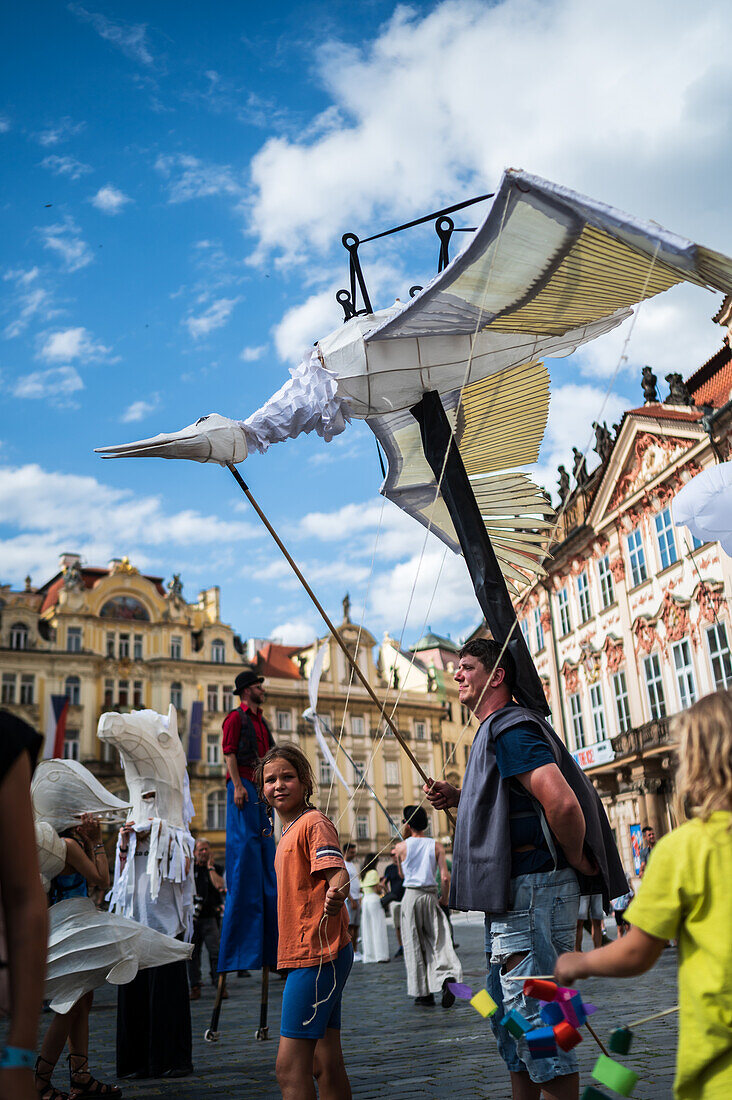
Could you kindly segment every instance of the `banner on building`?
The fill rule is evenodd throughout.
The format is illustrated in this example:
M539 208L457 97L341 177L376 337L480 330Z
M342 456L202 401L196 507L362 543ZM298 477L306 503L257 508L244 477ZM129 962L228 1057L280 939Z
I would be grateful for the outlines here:
M196 700L191 705L188 745L188 762L199 762L201 759L202 743L202 732L203 702Z
M583 770L612 761L616 757L610 740L604 740L588 747L575 751L572 755L575 761Z
M64 752L64 744L66 733L66 725L69 703L68 697L64 695L50 695L48 703L44 750L44 759L63 758Z

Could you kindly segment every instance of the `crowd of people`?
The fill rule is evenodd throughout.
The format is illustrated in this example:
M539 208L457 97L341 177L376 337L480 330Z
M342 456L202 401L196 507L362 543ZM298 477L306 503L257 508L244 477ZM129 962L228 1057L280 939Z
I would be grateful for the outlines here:
M513 1010L532 1028L542 1027L541 1003L524 991L523 978L550 973L564 986L593 975L630 978L651 968L669 943L679 944L679 1037L675 1100L725 1100L732 1095L732 782L732 692L720 691L699 701L673 720L679 758L678 791L687 822L657 842L652 828L644 827L640 885L634 897L599 796L544 717L515 704L513 660L496 642L478 640L463 646L456 675L461 701L479 721L461 790L438 778L424 785L424 804L458 811L450 863L444 845L430 836L425 805L404 806L402 832L388 853L369 852L357 866L355 847L312 802L314 779L307 757L295 745L275 744L262 715L263 680L248 671L236 679L241 705L225 722L224 739L229 777L226 866L216 861L207 840L189 838L184 775L179 822L160 823L162 788L141 779L137 793L137 824L129 818L119 831L111 904L134 919L114 918L159 939L116 965L118 984L117 1070L120 1076L180 1076L193 1072L189 1002L201 996L204 948L212 985L225 973L272 967L285 977L276 1072L283 1100L349 1100L351 1090L341 1045L346 985L354 964L390 963L387 915L391 916L414 1010L451 1006L463 974L449 917L451 910L484 912L488 991L498 1007L490 1020L515 1100L578 1100L579 1074L572 1050L539 1057L500 1023ZM29 783L41 740L16 717L0 712L0 889L4 930L0 941L0 1005L10 1017L6 1046L0 1054L0 1100L60 1100L121 1095L118 1086L97 1081L89 1070L89 1017L95 980L53 1015L39 1049L38 1034L46 937L62 909L111 884L98 816L81 811L73 827L44 834L53 852L46 899L39 873ZM65 1047L69 1053L69 1093L57 1089L51 1077ZM618 937L607 943L602 922L614 910ZM593 950L581 952L584 928L591 934ZM187 889L192 896L191 921L186 920Z

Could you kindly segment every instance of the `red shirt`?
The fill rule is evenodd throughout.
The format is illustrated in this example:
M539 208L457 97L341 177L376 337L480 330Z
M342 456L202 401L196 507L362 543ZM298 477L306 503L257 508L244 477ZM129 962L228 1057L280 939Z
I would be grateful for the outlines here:
M238 716L238 711L234 711L225 718L223 725L222 750L225 756L230 754L237 755L240 732L240 724ZM254 710L242 703L238 709L244 712L249 712L255 730L257 742L257 751L260 758L264 756L270 747L270 740L263 720L261 708ZM239 766L239 775L253 783L254 777L254 769L249 766ZM227 782L232 778L227 773Z

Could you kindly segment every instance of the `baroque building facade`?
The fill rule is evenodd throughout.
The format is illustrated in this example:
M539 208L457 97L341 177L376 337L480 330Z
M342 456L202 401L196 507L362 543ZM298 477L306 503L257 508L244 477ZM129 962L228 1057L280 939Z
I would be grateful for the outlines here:
M176 707L179 732L189 757L192 800L196 811L193 832L209 831L216 846L224 844L225 804L210 797L223 771L211 746L220 740L222 717L234 706L233 682L243 663L243 645L231 627L221 622L219 588L204 589L192 603L185 600L178 575L165 586L161 577L144 575L126 558L112 560L106 569L84 566L78 554L64 554L54 577L35 588L28 577L23 591L0 586L0 706L20 715L40 732L46 730L51 696L68 698L64 754L90 768L114 793L124 796L126 790L118 761L96 738L98 719L103 712L149 708L165 713L171 703Z
M659 401L657 381L649 367L643 371L644 404L625 413L613 436L604 426L596 425L596 446L601 463L589 476L578 461L576 487L570 494L565 476L559 483L564 500L545 565L548 574L522 591L516 605L518 620L544 685L555 728L602 794L627 872L637 873L641 827L649 823L659 836L677 823L674 780L676 758L667 720L706 693L732 686L731 630L728 597L732 589L732 564L717 543L700 544L686 529L675 528L670 505L681 486L707 465L730 458L732 426L732 355L729 331L720 350L684 382L679 374L668 375L669 394ZM724 311L715 320L728 321Z

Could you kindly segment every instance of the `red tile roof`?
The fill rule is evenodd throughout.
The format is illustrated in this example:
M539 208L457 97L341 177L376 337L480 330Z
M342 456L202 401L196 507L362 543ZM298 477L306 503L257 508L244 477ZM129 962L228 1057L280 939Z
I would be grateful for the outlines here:
M259 675L281 679L302 679L299 667L291 658L300 651L302 647L281 645L276 643L266 643L257 653L255 665Z
M685 421L690 423L697 422L702 416L701 409L687 406L669 406L658 403L650 403L629 411L624 415L633 415L657 420Z

